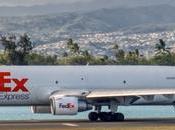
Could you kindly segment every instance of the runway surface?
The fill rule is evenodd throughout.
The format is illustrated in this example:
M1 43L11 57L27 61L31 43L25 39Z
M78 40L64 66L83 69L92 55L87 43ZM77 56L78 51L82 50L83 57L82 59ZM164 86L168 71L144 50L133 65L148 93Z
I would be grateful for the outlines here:
M13 130L20 129L36 129L34 130L41 129L59 129L80 128L112 128L131 127L145 127L164 126L175 126L175 118L171 119L130 119L123 122L91 122L84 120L69 121L63 120L65 121L56 120L38 121L33 120L29 121L0 121L0 129L6 130L7 129L15 129Z

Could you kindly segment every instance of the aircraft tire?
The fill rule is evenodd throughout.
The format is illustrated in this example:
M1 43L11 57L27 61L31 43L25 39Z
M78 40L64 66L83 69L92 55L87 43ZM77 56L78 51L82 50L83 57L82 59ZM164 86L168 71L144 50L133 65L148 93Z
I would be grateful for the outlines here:
M100 112L99 115L100 120L104 122L108 122L112 120L112 116L111 113L104 112Z
M124 121L125 118L123 114L121 113L115 113L113 116L113 120L116 121Z
M90 112L88 116L90 121L94 121L93 122L98 120L98 116L99 118L98 113L94 112Z

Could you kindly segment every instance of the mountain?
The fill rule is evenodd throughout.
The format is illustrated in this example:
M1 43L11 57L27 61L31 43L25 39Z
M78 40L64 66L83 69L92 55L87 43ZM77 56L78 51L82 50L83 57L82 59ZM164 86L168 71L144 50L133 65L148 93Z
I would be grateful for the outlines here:
M30 3L29 1L27 2L18 3L20 1L12 2L16 4L14 6L13 4L8 6L1 3L0 10L0 16L18 16L37 15L43 15L55 13L72 12L89 12L100 9L105 8L111 9L112 8L117 8L126 7L124 8L133 7L150 6L157 5L161 5L165 4L173 6L175 6L175 1L173 0L82 0L84 1L80 0L76 2L68 2L62 3L58 2L58 1L54 3L53 1L47 3L47 4L43 2L44 3L32 2L32 5L26 5L23 3Z
M167 5L157 5L155 6L136 7L122 8L102 9L89 12L84 12L62 13L36 16L6 17L0 17L0 32L5 33L24 33L26 32L30 34L34 40L38 43L44 43L53 42L64 39L68 37L72 37L75 35L80 34L100 32L124 31L133 33L135 32L140 33L151 32L171 30L175 30L175 12L175 7Z
M142 7L134 8L121 8L109 9L105 9L93 12L86 14L90 17L92 17L104 22L111 26L112 29L117 29L125 27L130 27L138 25L153 24L161 24L174 23L175 18L175 14L173 12L175 11L175 7L170 6L166 5L161 5L159 6Z

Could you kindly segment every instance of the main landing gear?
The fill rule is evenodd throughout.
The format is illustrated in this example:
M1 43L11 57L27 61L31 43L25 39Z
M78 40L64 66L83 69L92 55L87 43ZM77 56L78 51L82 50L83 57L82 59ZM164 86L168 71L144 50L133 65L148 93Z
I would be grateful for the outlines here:
M88 114L90 115L88 116L90 121L95 121L100 120L105 122L116 121L124 121L125 118L123 114L122 113L118 113L117 111L118 109L118 105L116 101L111 101L109 106L108 106L111 112L101 112L102 106L97 106L95 107L95 111Z
M119 113L105 112L96 113L98 112L92 112L90 113L89 114L89 120L92 121L97 121L99 119L102 121L106 122L115 121L124 121L124 115L121 113Z

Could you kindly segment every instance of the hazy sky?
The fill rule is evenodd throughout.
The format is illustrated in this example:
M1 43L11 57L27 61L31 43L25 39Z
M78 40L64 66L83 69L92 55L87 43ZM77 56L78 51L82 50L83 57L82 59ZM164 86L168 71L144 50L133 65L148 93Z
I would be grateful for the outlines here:
M81 1L92 1L90 0L0 0L0 6L14 6L18 5L27 6L36 5L49 4L53 4L58 3L56 4L63 3L69 3Z
M126 6L131 5L144 5L161 4L170 4L175 3L175 0L0 0L0 6L28 6L37 5L54 4L69 3L82 2L80 3L85 2L93 1L92 3L93 7L95 2L96 5L101 5L105 6L107 4L122 5Z

